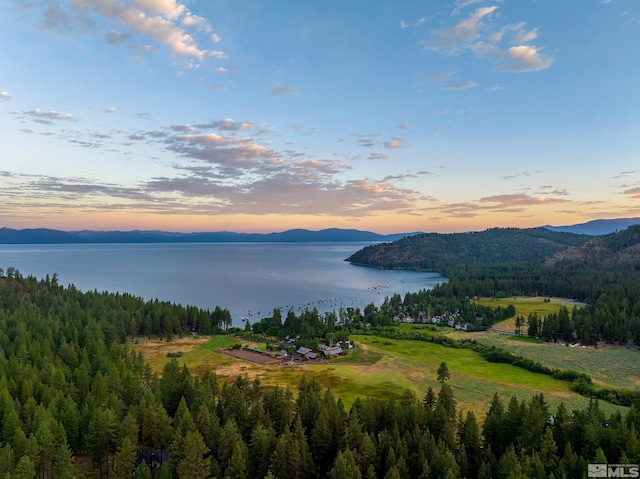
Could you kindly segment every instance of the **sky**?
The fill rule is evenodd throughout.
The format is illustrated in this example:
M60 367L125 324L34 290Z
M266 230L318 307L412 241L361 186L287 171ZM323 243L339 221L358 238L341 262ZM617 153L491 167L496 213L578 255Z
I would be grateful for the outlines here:
M273 232L294 228L353 228L383 233L480 231L487 228L577 224L594 219L640 217L640 3L636 0L399 0L305 1L277 0L0 0L0 227L58 229Z

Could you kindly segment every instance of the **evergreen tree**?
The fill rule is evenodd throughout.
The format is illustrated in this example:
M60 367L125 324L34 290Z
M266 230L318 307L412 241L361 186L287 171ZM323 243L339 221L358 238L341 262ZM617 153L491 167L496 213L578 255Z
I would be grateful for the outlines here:
M135 466L136 453L136 449L135 445L128 436L125 436L115 456L114 460L116 467L116 479L129 479L132 477Z
M211 459L205 455L209 452L199 432L195 431L189 431L185 436L185 444L184 442L185 453L184 457L180 460L176 466L177 475L179 479L203 479L209 477L211 463Z
M234 444L232 453L225 471L225 478L234 479L245 479L248 477L249 461L249 452L246 445L243 441L239 441Z
M450 373L447 366L446 362L441 362L437 372L437 380L442 384L443 384L448 380L450 379Z
M330 479L361 479L362 475L357 465L354 457L351 451L348 448L346 451L340 452L337 456L333 466L329 472L328 477Z
M13 479L35 479L36 475L36 472L34 464L28 456L22 456L15 468Z

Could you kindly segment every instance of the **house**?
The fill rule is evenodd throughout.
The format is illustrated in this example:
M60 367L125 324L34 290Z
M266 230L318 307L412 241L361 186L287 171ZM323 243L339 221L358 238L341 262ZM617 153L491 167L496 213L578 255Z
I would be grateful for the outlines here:
M164 463L169 462L169 451L167 450L161 453L155 450L139 449L136 456L135 463L136 468L142 464L143 462L146 463L149 468L155 468L159 467Z
M293 360L303 362L301 361L314 359L318 356L314 353L313 353L311 349L306 347L300 347L294 354Z
M337 347L332 347L326 348L323 352L326 358L332 358L344 355L342 348L335 346Z

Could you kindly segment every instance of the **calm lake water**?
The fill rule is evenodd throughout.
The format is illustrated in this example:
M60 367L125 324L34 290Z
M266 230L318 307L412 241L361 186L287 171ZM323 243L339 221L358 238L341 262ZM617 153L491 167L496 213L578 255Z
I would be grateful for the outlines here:
M306 307L324 312L350 306L363 308L368 303L381 304L386 296L431 288L447 279L438 273L381 270L350 265L344 259L367 244L355 243L211 243L182 244L0 245L0 268L16 267L25 277L30 274L38 278L57 273L61 285L73 284L82 291L92 290L129 293L146 299L155 299L210 309L218 305L231 311L235 326L241 326L243 316L254 321L271 314L274 308L281 308L284 315L290 309L298 313Z

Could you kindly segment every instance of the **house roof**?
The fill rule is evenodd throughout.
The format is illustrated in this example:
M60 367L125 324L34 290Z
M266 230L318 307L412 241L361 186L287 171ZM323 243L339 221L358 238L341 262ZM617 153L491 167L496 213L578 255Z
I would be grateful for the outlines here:
M339 347L331 347L324 350L324 353L329 356L332 356L344 354L343 350Z
M310 348L304 347L300 347L297 351L297 353L304 355L306 355L312 351Z

